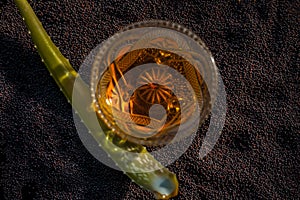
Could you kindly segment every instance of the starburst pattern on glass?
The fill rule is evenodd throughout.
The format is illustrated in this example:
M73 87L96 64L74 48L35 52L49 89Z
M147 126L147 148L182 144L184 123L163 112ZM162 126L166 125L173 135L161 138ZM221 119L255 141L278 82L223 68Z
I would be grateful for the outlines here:
M170 92L172 89L173 84L172 83L172 75L170 74L164 74L167 72L159 70L154 70L152 67L152 69L146 72L140 77L139 78L138 83L144 85L139 88L139 96L145 101L148 103L152 103L152 104L156 103L158 104L163 101L165 101L172 96ZM160 82L164 83L161 85L156 83Z

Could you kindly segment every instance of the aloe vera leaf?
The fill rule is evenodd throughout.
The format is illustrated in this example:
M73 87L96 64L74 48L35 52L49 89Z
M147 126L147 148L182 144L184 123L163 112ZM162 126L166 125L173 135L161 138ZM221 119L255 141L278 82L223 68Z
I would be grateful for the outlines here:
M122 144L123 148L115 148L120 146L119 142L114 142L116 135L107 127L103 121L99 120L95 120L95 112L91 109L92 105L92 100L90 96L89 88L79 76L69 63L69 60L64 57L52 41L29 4L26 0L14 0L25 22L37 50L50 73L70 103L71 101L72 103L73 91L75 91L77 97L82 98L82 101L77 101L71 106L76 110L90 132L98 143L124 172L135 182L142 187L153 192L156 198L161 199L168 199L178 194L178 182L176 176L152 157L143 146L126 141L121 141L117 139ZM126 158L122 157L124 154L124 149L128 151L129 147L134 150L137 154L134 160L131 159L126 162ZM147 172L138 172L146 166L158 166L161 169ZM138 173L129 172L131 168L136 168ZM76 82L75 87L74 86L75 80Z

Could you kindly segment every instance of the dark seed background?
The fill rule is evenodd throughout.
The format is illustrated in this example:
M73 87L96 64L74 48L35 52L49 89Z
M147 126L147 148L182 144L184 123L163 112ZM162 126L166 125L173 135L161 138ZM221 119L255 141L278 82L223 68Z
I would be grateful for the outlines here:
M163 19L182 24L200 36L210 49L216 61L226 88L228 105L225 126L221 136L213 150L202 160L197 157L209 120L200 129L198 135L186 153L167 168L176 173L180 183L179 199L299 199L300 134L299 129L299 42L300 1L214 1L208 2L162 0L148 1L117 0L109 1L71 0L44 1L29 1L54 42L77 70L90 51L98 44L111 36L125 26L134 22L151 19ZM109 168L98 161L86 150L79 138L74 125L71 107L50 76L33 45L26 28L12 0L1 0L0 5L0 164L0 199L153 199L152 194L140 188L121 172Z

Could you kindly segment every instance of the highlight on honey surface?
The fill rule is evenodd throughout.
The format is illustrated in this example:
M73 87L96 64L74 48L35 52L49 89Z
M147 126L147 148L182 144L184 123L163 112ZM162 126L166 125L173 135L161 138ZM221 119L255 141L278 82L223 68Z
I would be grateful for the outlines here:
M125 157L135 159L137 155L135 155L142 146L159 146L158 150L152 151L151 154L164 166L169 165L181 156L191 144L199 127L208 115L216 96L217 76L217 69L211 54L205 45L196 35L179 25L164 21L150 21L137 23L127 27L99 45L92 51L78 72L90 82L91 97L93 102L92 108L95 112L97 120L102 122L101 127L110 131L109 137L116 151L121 151ZM82 142L97 159L113 168L118 169L108 161L98 156L99 152L88 148L89 142Z

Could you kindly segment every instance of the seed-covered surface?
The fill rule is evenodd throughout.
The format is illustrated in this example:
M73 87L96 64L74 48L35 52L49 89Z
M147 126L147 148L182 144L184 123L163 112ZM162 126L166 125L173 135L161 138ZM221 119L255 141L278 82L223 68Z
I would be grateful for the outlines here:
M172 21L183 25L201 37L213 54L226 88L227 96L227 113L225 126L216 146L204 159L199 160L199 150L209 124L209 120L199 129L199 133L186 153L170 166L170 170L176 173L180 185L178 199L225 199L295 199L299 198L299 151L300 147L299 122L299 16L300 5L298 1L231 1L227 3L214 1L209 2L153 0L147 1L87 1L61 1L29 1L54 42L77 70L84 59L94 47L130 23L151 19L160 19ZM153 199L152 194L140 188L121 172L106 167L91 156L82 144L78 136L73 122L71 106L59 90L41 61L31 41L25 26L12 0L0 1L0 165L0 199Z

